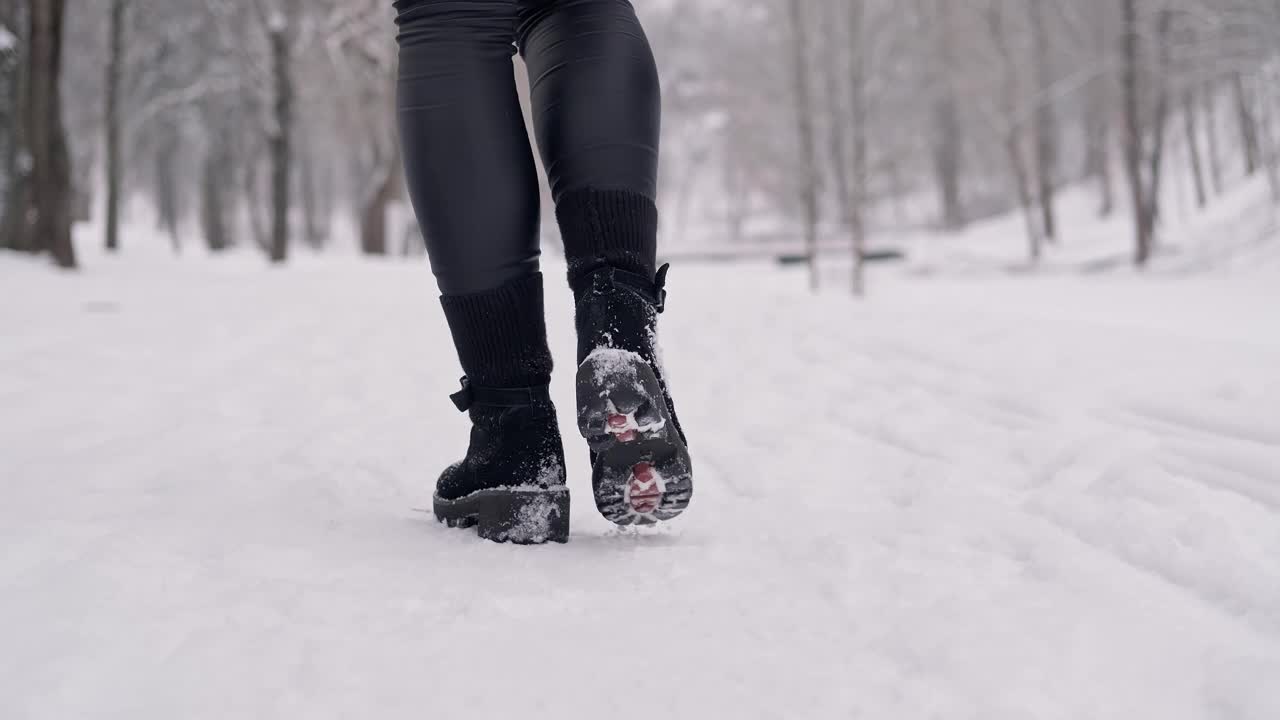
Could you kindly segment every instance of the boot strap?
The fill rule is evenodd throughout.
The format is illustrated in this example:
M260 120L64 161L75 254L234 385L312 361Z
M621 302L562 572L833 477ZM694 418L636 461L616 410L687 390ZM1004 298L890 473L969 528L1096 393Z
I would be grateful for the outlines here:
M625 288L635 293L655 307L658 313L664 312L667 293L665 288L667 274L670 267L669 263L661 266L653 279L608 265L603 266L578 278L570 285L575 293L580 293L592 288L603 290L610 288Z
M474 386L465 375L461 380L462 389L449 397L459 410L464 412L477 405L482 406L511 408L522 407L531 407L541 404L549 404L551 399L548 385L520 388L491 388Z

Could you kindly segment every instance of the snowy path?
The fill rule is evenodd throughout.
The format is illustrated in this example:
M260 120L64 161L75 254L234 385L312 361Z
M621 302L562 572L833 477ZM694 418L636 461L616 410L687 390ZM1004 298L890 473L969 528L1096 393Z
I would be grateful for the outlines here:
M798 277L756 268L676 269L664 331L668 363L693 450L698 483L691 512L665 532L616 532L593 512L581 443L570 441L575 533L570 545L529 549L491 545L436 525L411 509L428 505L433 474L463 449L466 427L444 396L455 388L457 367L423 266L327 260L275 273L241 257L222 262L98 261L81 278L1 257L0 280L12 302L0 310L0 718L34 718L957 718L1278 719L1280 712L1280 293L1274 278L887 280L868 304L807 296ZM567 293L549 302L567 439L572 342Z

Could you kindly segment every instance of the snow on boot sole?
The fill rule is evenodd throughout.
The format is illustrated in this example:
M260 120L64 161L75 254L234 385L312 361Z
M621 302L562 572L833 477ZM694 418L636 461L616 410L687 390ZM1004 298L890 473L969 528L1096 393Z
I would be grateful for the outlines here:
M576 380L579 429L594 454L593 487L597 507L605 518L619 525L646 525L673 519L687 508L692 494L692 474L689 453L676 428L657 377L650 365L638 354L624 350L601 348L590 354L579 367Z
M487 540L517 544L566 543L569 537L570 496L567 488L491 489L479 491L455 500L448 500L435 496L433 504L436 519L452 528L476 527L480 537Z

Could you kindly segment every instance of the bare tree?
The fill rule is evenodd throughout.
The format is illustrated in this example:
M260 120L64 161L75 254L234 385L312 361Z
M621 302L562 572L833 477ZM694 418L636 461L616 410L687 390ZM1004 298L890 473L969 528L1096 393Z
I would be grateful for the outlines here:
M362 9L343 7L341 20L331 19L329 23L365 30L347 32L328 41L328 59L343 82L346 112L355 140L352 144L358 151L351 159L350 166L356 182L354 188L354 206L359 232L359 245L363 254L384 255L389 252L390 232L387 226L387 211L391 204L403 195L399 137L395 125L394 108L397 68L394 50L381 31L382 8L373 2Z
M1232 74L1232 88L1236 111L1246 175L1253 175L1258 169L1260 152L1257 125L1245 85L1245 80L1242 73L1238 71Z
M1163 176L1168 118L1171 104L1169 87L1172 64L1172 30L1174 14L1170 8L1164 8L1157 14L1157 52L1158 58L1153 82L1156 99L1152 132L1153 140L1149 161L1148 182L1149 186L1145 205L1150 231L1148 257L1154 249L1154 236L1156 224L1160 217L1160 190Z
M19 173L18 157L21 140L23 93L23 61L25 53L22 29L26 24L25 5L14 0L0 0L0 208L16 202L17 177ZM10 234L0 227L0 247L6 235Z
M181 212L178 173L175 166L180 155L178 132L177 127L167 127L161 131L156 141L156 149L154 153L153 181L156 204L158 227L168 235L174 252L181 252L181 242L178 225Z
M934 168L942 210L942 223L945 228L953 230L963 227L965 218L961 195L961 185L963 142L960 108L955 76L958 57L957 48L956 16L959 12L951 0L933 0L932 7L926 11L933 20L933 30L929 39L936 44L937 54L934 66L935 84L932 110L934 129Z
M1121 0L1123 13L1122 44L1122 77L1125 119L1125 137L1124 142L1125 164L1130 190L1131 211L1134 219L1136 253L1135 261L1138 266L1145 265L1151 254L1153 230L1146 207L1143 171L1143 158L1145 153L1144 128L1141 109L1140 86L1140 47L1141 35L1136 0Z
M1185 140L1192 171L1192 179L1197 203L1197 207L1203 208L1207 203L1207 192L1201 155L1199 138L1200 134L1197 117L1198 113L1198 106L1192 85L1183 91L1182 108L1183 112Z
M852 264L851 291L856 297L865 294L865 242L864 201L867 179L867 76L868 40L864 29L866 21L866 0L843 0L827 3L824 21L828 61L824 70L829 146L828 150L841 222L849 234ZM848 95L847 109L844 99Z
M1221 156L1219 148L1218 116L1217 111L1218 100L1217 85L1210 79L1205 84L1202 91L1202 99L1204 108L1205 124L1206 150L1213 192L1220 195L1224 190Z
M1126 125L1125 151L1126 169L1129 181L1135 232L1135 264L1141 268L1148 263L1154 251L1156 222L1160 212L1159 200L1163 166L1167 119L1169 112L1169 77L1172 64L1172 29L1174 14L1169 8L1161 9L1156 18L1156 65L1144 72L1141 39L1143 32L1136 0L1122 0L1124 24L1122 46ZM1143 92L1154 95L1154 108L1150 122L1144 120ZM1149 148L1146 135L1152 136Z
M1029 245L1029 259L1032 264L1039 263L1042 253L1042 234L1035 218L1031 189L1031 181L1023 156L1023 127L1020 117L1018 96L1020 84L1017 61L1009 45L1006 29L1006 15L1003 0L993 0L986 9L986 19L992 42L1000 56L1003 73L1000 92L1000 115L1004 124L1002 133L1005 152L1025 224Z
M290 225L289 218L294 120L293 114L295 89L292 71L292 35L297 17L297 0L283 0L280 7L272 8L266 22L270 45L272 87L274 95L272 107L273 112L267 140L271 166L271 225L269 245L269 259L275 263L285 262L288 255Z
M71 207L72 191L69 154L63 122L60 89L65 0L32 0L28 6L27 60L23 65L23 102L19 106L19 174L14 180L16 189L5 207L3 246L29 252L49 252L60 267L76 268L76 259L71 237Z
M105 103L104 118L106 161L106 211L104 244L106 249L113 252L119 248L120 203L123 170L121 160L121 119L120 102L124 57L124 39L126 16L129 0L110 0L108 22L108 58L105 75Z
M232 243L229 235L228 222L231 199L226 191L233 179L233 162L229 152L231 142L225 126L212 121L210 148L203 159L200 176L200 225L208 250L218 252L229 248ZM205 114L214 113L212 109L205 109Z
M1050 35L1047 29L1044 8L1046 0L1027 0L1029 9L1036 84L1039 94L1035 109L1035 162L1038 199L1041 213L1044 237L1051 242L1057 238L1057 226L1054 206L1055 180L1057 157L1057 125L1054 113L1054 102L1050 89L1053 84L1053 75L1050 60Z
M800 176L799 193L804 225L804 244L808 258L811 290L817 291L820 284L818 257L819 189L819 177L816 154L816 135L814 124L807 50L810 46L810 35L804 10L805 0L788 0L788 7L791 32L790 42L795 88L794 108L796 120L796 130L800 157L797 165Z
M1275 88L1276 82L1280 81L1280 66L1271 66L1264 69L1260 92L1259 107L1262 162L1266 170L1267 181L1269 186L1273 203L1280 204L1280 133L1276 126L1277 115L1280 115L1280 97Z
M866 289L865 271L866 257L866 223L865 214L868 192L869 175L868 168L868 130L869 118L868 87L870 35L867 31L867 4L865 0L849 0L848 14L850 51L849 55L850 123L852 135L852 186L847 211L853 258L852 291L855 296L865 295Z
M1112 166L1113 115L1115 74L1111 71L1109 59L1114 55L1111 46L1111 14L1107 12L1111 0L1090 0L1084 7L1091 17L1082 33L1084 49L1094 66L1090 71L1090 78L1085 87L1084 118L1080 125L1084 135L1083 142L1086 155L1084 175L1097 181L1099 195L1098 216L1109 217L1114 210L1115 196Z
M852 69L852 62L842 62L844 55L858 52L857 37L845 36L846 27L840 22L841 4L826 2L820 7L825 11L822 16L823 39L828 60L822 67L822 75L825 85L825 110L828 129L828 153L840 215L840 220L847 225L850 221L852 195L848 146L849 142L850 119L843 102L845 94L842 84L846 81L845 74Z

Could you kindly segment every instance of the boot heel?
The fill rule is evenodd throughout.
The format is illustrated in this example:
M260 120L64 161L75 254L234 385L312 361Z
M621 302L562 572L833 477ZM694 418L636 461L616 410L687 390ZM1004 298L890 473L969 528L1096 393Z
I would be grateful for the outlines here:
M539 544L549 542L566 543L569 537L569 521L570 497L567 489L522 491L499 491L487 503L478 518L478 533L480 537L499 542L511 542L517 544Z
M457 500L449 501L437 498L434 507L437 519L453 527L465 527L476 526L479 537L492 541L519 544L566 543L569 537L570 496L567 488L518 490L496 489L481 491Z

